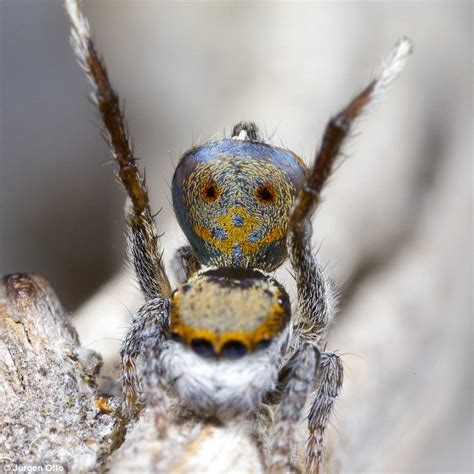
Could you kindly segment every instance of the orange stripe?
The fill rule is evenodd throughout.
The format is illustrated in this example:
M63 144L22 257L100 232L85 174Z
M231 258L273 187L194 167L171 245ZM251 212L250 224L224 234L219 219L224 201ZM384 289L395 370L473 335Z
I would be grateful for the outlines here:
M177 301L173 301L173 306L174 310L171 315L170 327L173 333L179 335L187 345L190 345L192 340L200 338L205 339L211 343L217 355L219 354L226 343L230 341L237 341L242 343L249 350L253 350L254 346L263 340L272 339L279 334L287 322L284 317L284 309L279 303L275 303L272 311L261 325L254 331L233 331L222 333L218 333L208 329L198 328L183 324L179 317L179 314Z

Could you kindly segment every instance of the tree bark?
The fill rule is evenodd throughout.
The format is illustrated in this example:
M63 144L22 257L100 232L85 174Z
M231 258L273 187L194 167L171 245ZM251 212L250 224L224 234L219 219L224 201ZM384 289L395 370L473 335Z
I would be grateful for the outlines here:
M108 455L121 440L121 424L119 418L113 414L115 406L113 401L100 397L97 391L96 380L102 361L100 354L80 346L78 336L51 288L45 279L36 275L15 274L4 277L0 285L0 459L5 465L22 464L57 465L59 470L82 472L100 469Z

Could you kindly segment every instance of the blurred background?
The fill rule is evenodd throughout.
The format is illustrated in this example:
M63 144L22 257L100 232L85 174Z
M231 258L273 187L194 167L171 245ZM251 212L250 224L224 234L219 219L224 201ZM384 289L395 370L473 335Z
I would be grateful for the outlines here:
M340 349L346 366L346 381L333 424L339 466L345 471L374 472L472 472L473 389L471 301L472 269L472 2L366 2L308 3L88 1L83 5L116 88L121 96L136 154L146 168L153 209L164 208L158 219L167 261L184 239L172 216L170 187L173 170L182 152L200 140L223 137L239 119L255 120L276 145L285 145L310 162L328 118L367 82L401 35L412 38L416 52L388 95L358 126L359 135L350 142L346 159L324 193L325 202L315 217L315 246L341 290L341 310L330 338L330 349ZM0 273L33 272L47 276L66 308L73 313L84 344L103 353L108 372L115 374L118 346L139 299L131 274L125 270L123 194L116 182L106 146L98 131L99 118L87 100L89 87L70 50L67 21L60 1L0 0ZM288 281L287 270L280 270L279 278Z

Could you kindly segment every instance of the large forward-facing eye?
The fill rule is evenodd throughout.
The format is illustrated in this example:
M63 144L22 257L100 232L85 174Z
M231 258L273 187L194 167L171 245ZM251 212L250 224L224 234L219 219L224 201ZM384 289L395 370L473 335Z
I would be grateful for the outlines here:
M246 355L247 351L246 346L242 342L238 341L229 341L224 344L221 352L223 356L230 359L238 359Z
M198 355L204 358L210 358L215 356L214 348L211 342L206 339L202 338L194 338L191 342L191 349Z
M220 189L218 185L213 181L208 181L203 188L202 193L202 197L205 202L209 203L213 203L218 200L218 199L220 195Z
M260 185L256 188L254 192L255 196L259 202L269 205L275 203L277 196L276 190L274 188L271 184L266 183Z

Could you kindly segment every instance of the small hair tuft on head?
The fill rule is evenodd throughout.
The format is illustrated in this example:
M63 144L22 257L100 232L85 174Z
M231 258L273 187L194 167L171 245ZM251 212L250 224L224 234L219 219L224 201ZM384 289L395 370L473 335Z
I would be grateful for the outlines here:
M251 121L241 121L234 125L232 132L232 139L244 140L253 141L261 141L259 129L255 123Z

